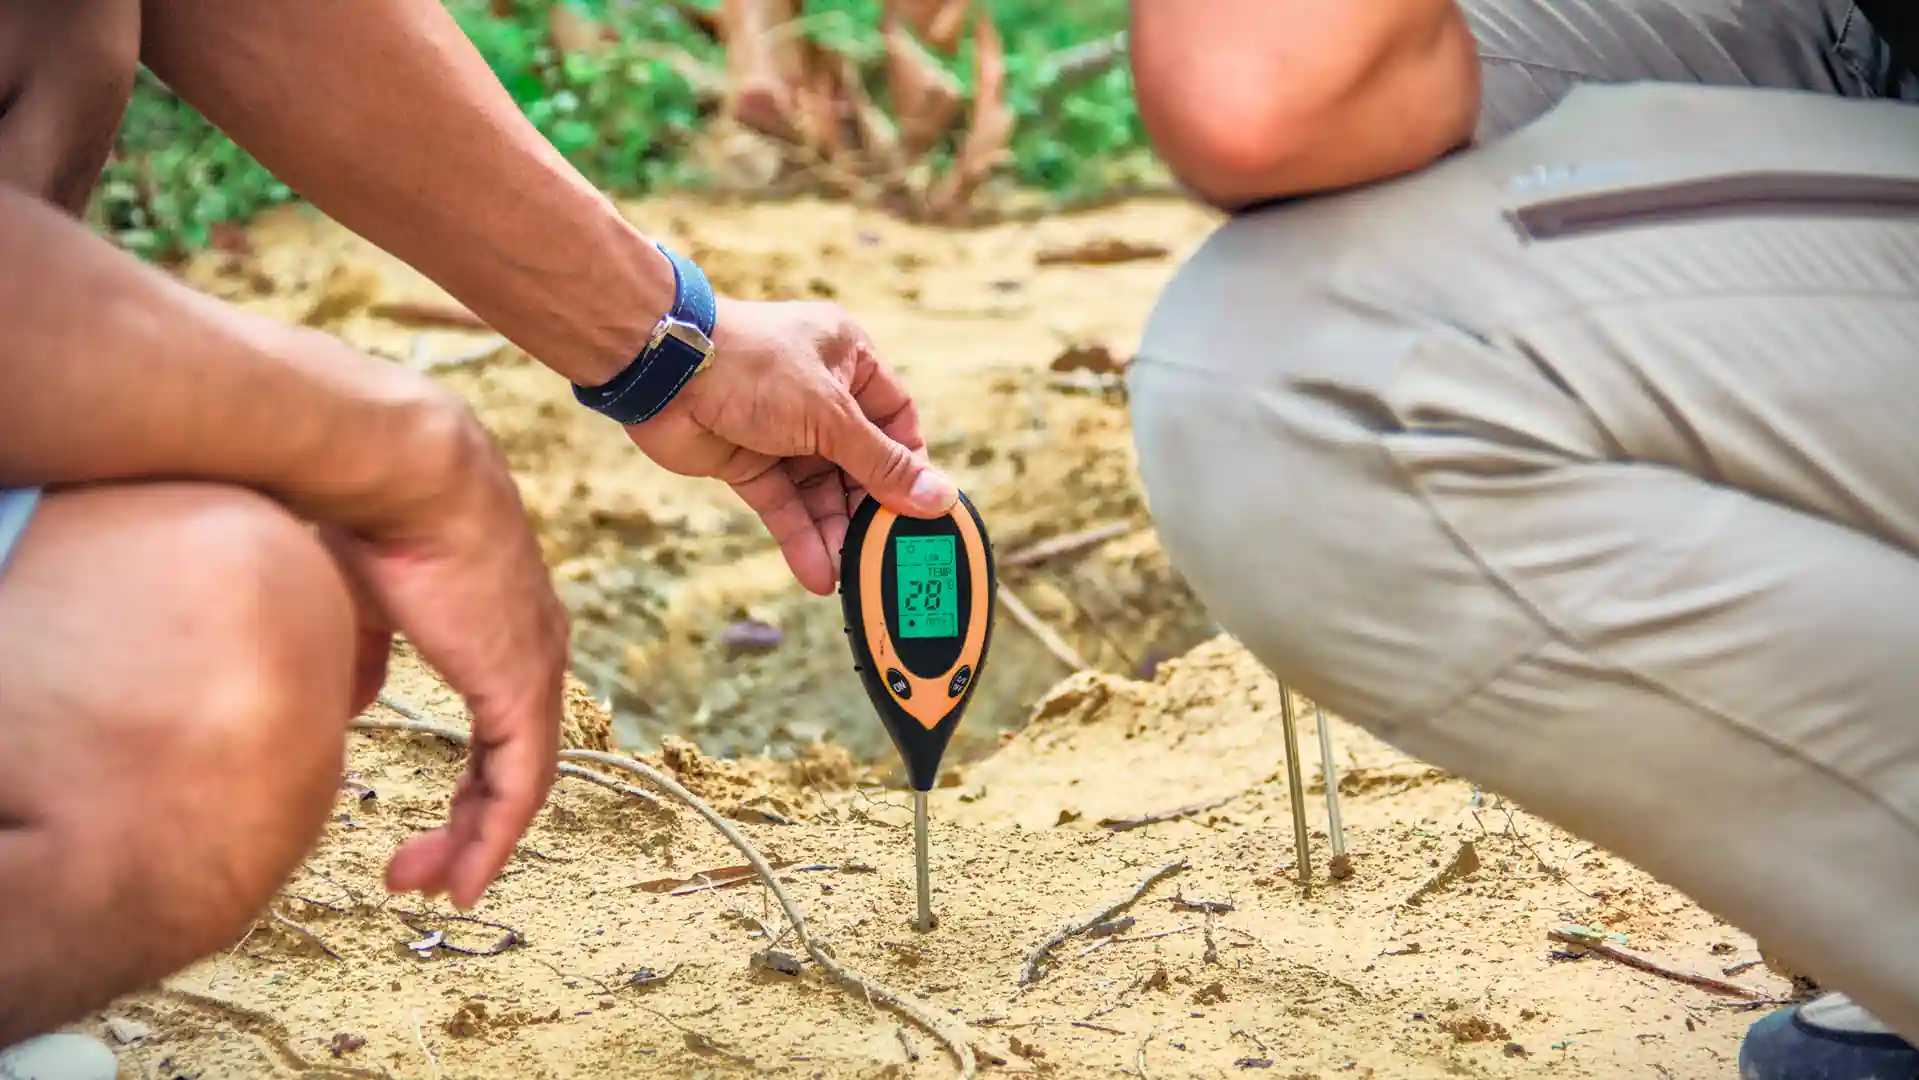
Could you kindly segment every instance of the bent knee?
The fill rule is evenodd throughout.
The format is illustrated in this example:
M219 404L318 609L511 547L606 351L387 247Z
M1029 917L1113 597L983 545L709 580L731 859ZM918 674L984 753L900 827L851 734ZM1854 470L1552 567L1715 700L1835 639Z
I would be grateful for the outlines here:
M89 569L86 581L71 581L75 636L90 635L103 665L77 703L91 746L74 749L77 769L98 777L97 789L53 795L50 823L75 835L75 850L91 853L76 873L115 895L144 895L152 902L155 930L176 939L167 949L205 950L238 933L315 839L337 793L353 675L355 616L346 583L311 528L270 500L235 488L167 483L70 491L51 496L29 536L43 549L51 544ZM45 564L25 568L44 577Z
M1532 639L1537 630L1448 530L1386 451L1384 434L1354 404L1288 378L1255 388L1212 374L1146 364L1134 376L1135 430L1149 506L1170 558L1216 620L1285 682L1347 717L1387 729L1428 714Z
M337 783L353 681L356 633L354 608L343 573L310 527L267 498L233 488L198 488L182 496L177 514L161 514L154 526L169 533L165 541L192 566L176 577L175 615L182 619L187 653L179 659L197 677L174 688L173 715L161 737L174 751L161 756L179 768L223 776L230 795L258 802L259 823L277 837L291 830L304 842L330 802Z

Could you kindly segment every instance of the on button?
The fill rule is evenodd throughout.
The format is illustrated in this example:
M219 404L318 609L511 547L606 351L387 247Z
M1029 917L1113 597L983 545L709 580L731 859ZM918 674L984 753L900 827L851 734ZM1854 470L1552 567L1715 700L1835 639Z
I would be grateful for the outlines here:
M889 668L884 675L889 687L895 695L902 699L909 699L911 695L911 685L903 673L896 669Z
M949 684L949 698L956 698L965 692L969 684L972 673L970 666L962 666L953 676Z

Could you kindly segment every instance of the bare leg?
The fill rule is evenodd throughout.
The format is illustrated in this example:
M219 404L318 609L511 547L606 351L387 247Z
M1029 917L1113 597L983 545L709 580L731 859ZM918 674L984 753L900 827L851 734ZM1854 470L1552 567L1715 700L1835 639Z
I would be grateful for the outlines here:
M337 789L345 723L355 703L356 610L340 573L311 529L260 496L229 487L148 483L49 493L0 579L0 1046L53 1027L117 995L150 983L238 936L316 837Z

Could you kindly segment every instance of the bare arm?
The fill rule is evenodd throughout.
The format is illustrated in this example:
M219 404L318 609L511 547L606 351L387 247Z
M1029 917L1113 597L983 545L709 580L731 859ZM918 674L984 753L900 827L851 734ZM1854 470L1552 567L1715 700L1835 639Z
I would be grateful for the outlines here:
M672 298L671 266L529 125L438 0L308 0L294 5L241 0L147 1L143 57L172 86L319 207L436 280L529 353L578 383L601 384L629 363ZM657 418L627 430L645 453L674 472L723 479L763 519L800 582L817 593L831 592L851 501L868 492L899 513L942 513L957 497L952 483L927 462L913 403L845 313L827 305L751 303L721 299L713 370L692 380Z
M503 460L468 409L418 374L364 357L327 335L245 313L202 295L116 250L57 209L0 184L0 327L8 328L0 363L0 485L188 477L255 488L328 528L329 546L368 603L375 628L402 630L465 697L474 712L475 749L447 828L415 839L396 857L391 879L397 887L446 892L470 906L504 863L552 782L566 641L565 619Z
M428 275L529 353L578 383L602 383L627 364L673 299L670 264L526 120L438 0L319 0L291 5L242 0L148 1L144 9L143 58L152 69L294 189L340 221Z
M0 381L0 486L168 477L229 482L265 491L312 518L374 530L403 516L398 505L436 482L423 475L432 468L460 469L465 420L450 397L402 368L362 357L330 336L241 312L195 291L113 249L74 220L15 188L0 185L0 265L33 270L0 275L0 324L8 328Z
M1141 114L1159 151L1179 176L1204 198L1230 209L1273 198L1362 183L1416 169L1469 139L1478 109L1479 81L1473 40L1453 0L1205 0L1133 0L1133 65Z

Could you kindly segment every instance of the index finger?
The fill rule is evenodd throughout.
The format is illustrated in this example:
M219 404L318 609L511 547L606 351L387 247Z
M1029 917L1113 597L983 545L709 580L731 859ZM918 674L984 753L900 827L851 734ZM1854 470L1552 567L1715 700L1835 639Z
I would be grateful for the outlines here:
M924 450L925 443L919 428L917 408L906 386L879 358L863 331L856 331L853 347L858 351L850 390L862 413L890 438L911 450Z

